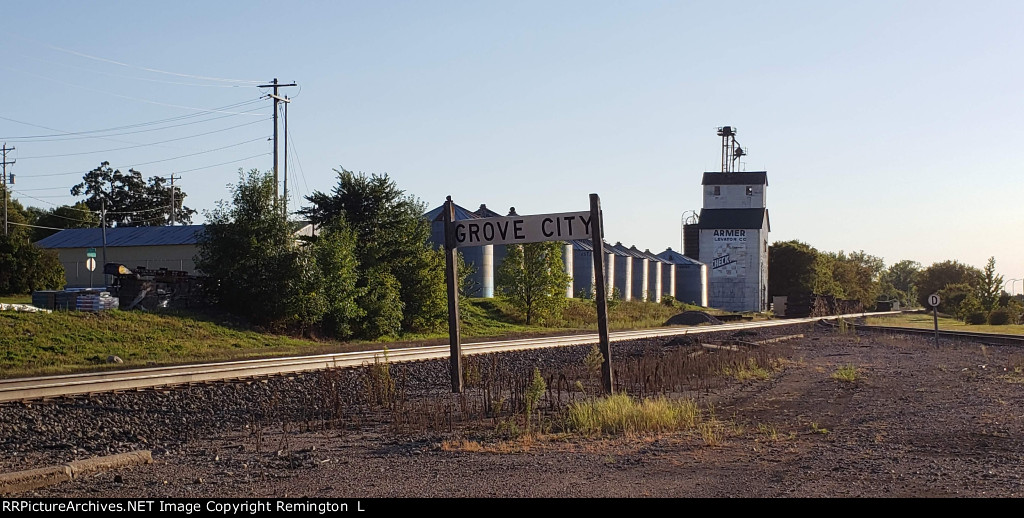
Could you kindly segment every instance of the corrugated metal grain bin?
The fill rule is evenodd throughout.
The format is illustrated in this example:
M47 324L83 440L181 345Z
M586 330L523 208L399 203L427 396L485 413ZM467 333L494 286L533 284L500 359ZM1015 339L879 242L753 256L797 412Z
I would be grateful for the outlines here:
M647 287L649 271L648 260L644 254L634 247L630 248L625 247L622 243L617 243L612 248L624 255L630 257L631 267L631 277L629 285L630 298L625 300L638 300L642 301L647 300Z
M593 298L595 277L593 265L593 253L591 243L580 240L571 241L573 260L572 266L573 272L573 277L572 288L574 296L578 298Z
M494 297L494 275L495 267L492 244L487 246L465 247L458 248L458 252L463 256L464 263L475 271L469 277L471 285L468 295L472 297ZM431 234L430 239L436 248L444 246L444 227L442 210L444 206L442 205L428 212L423 216L431 222ZM455 220L477 219L481 217L455 204Z
M707 307L708 297L707 265L678 253L670 248L656 256L675 265L676 278L675 283L676 299L685 303L694 304Z
M648 260L648 272L647 295L648 300L655 302L660 302L664 292L663 287L663 265L665 261L659 258L648 250L641 252Z
M613 287L613 293L617 290L619 298L626 301L632 300L633 286L633 264L632 257L616 246L608 247L606 244L606 250L614 255L614 283L610 282L607 284Z

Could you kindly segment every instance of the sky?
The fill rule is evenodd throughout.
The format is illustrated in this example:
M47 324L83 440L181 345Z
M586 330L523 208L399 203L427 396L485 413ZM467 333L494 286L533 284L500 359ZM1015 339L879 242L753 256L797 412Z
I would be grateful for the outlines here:
M6 2L0 64L0 142L14 148L15 199L44 208L75 201L68 190L104 160L123 171L133 167L147 177L176 174L199 223L239 178L239 169L272 169L272 106L261 86L274 78L300 86L280 90L292 99L288 112L290 208L314 191L328 191L336 182L335 168L387 175L433 209L450 194L459 205L530 214L587 210L589 192L601 195L607 240L654 251L679 248L682 214L701 208L701 172L720 170L719 126L732 125L748 153L743 168L768 171L771 241L800 240L824 251L865 251L892 263L908 258L926 265L952 258L981 268L991 255L1007 280L1024 278L1022 161L1012 151L1024 135L1022 2L1013 1L827 2L766 2L535 2L347 1ZM1021 293L1024 280L1006 286Z

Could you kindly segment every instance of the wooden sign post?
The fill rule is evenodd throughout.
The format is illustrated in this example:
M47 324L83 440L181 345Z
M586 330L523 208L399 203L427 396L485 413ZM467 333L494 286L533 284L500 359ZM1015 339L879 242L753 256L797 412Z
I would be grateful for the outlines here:
M452 393L463 393L463 379L461 345L459 308L458 307L458 278L456 254L456 244L454 226L455 220L454 203L449 195L443 207L444 220L446 276L449 322L450 352L450 370Z
M603 238L603 219L601 211L599 195L590 193L592 239L595 287L595 298L597 313L600 351L603 357L602 370L602 387L605 394L611 394L613 390L613 377L611 365L611 355L608 328L606 283L605 278Z
M602 366L602 387L607 394L613 389L610 346L608 334L606 286L603 251L603 223L598 194L590 194L591 206L589 212L581 212L520 216L516 215L456 221L453 200L448 196L442 210L443 215L449 323L451 384L453 393L461 393L464 387L463 378L460 327L458 304L458 277L456 251L457 247L529 243L548 241L566 241L590 238L594 246L595 292L597 306L600 349L604 360Z

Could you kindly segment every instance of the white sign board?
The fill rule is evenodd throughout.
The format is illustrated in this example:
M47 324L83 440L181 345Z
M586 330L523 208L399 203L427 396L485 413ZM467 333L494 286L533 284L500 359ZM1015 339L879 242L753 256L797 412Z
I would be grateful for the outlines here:
M452 224L455 235L455 246L459 247L526 243L546 241L564 241L591 238L591 213L587 212L578 212L538 215L498 217L458 220Z
M87 258L86 262L86 266L87 270L91 272L95 270L96 263L96 259L89 257L91 258Z
M941 300L938 294L931 294L928 298L928 302L931 306L936 307L940 304Z
M744 275L747 261L747 237L745 229L714 229L713 233L714 255L712 262L712 275L718 277L738 277Z

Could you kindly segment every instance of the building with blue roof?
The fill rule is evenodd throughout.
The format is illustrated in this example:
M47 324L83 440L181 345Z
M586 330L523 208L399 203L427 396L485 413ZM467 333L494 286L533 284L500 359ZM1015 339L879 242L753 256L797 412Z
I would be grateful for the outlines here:
M106 262L123 264L129 268L166 269L196 274L194 259L198 235L204 229L205 225L187 225L183 226L119 227L106 229ZM86 228L63 230L37 242L37 246L57 252L60 262L64 265L67 287L87 287L94 284L103 285L103 228ZM86 267L88 249L96 249L96 268L91 273Z
M198 273L194 260L197 250L198 237L206 225L182 225L177 226L120 227L106 228L106 259L103 254L104 242L102 228L65 229L35 243L38 247L55 251L64 267L67 287L86 287L103 284L103 262L122 264L130 269L144 268L152 270L165 269L185 272L194 275ZM307 222L293 222L293 230L296 236L308 236L313 234L313 226ZM90 272L86 267L88 249L96 249L95 270Z

